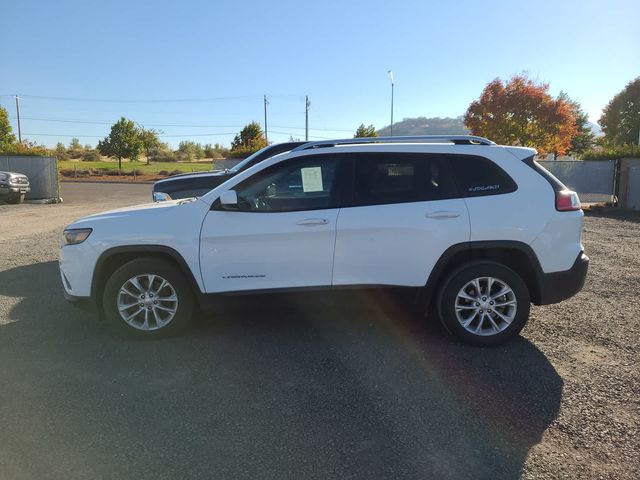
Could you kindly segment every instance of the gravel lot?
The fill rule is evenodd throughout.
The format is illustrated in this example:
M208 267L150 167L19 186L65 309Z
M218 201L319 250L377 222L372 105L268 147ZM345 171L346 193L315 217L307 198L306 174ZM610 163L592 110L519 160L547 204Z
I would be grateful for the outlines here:
M583 240L592 264L584 291L563 304L535 308L521 338L497 349L477 349L454 344L435 325L412 316L393 295L363 292L232 298L221 303L218 316L199 318L181 337L153 342L127 341L111 337L99 322L63 302L56 261L61 227L79 216L114 207L149 201L149 185L64 184L62 205L0 205L0 479L141 478L260 478L417 478L604 478L637 479L640 474L640 377L638 369L640 329L640 221L588 216Z

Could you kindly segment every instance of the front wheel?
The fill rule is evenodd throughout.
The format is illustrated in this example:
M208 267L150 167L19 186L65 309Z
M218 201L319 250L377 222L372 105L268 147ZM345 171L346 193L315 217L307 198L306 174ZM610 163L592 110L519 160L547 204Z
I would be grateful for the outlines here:
M502 264L490 261L480 261L464 265L451 273L445 282L439 296L438 308L441 321L447 330L465 343L480 346L498 345L519 334L528 319L530 307L530 297L526 284L516 272Z
M169 262L160 259L144 258L131 261L118 268L106 282L103 299L103 308L106 319L115 330L126 335L141 338L158 338L174 334L186 326L192 315L194 305L193 294L188 283L179 269Z

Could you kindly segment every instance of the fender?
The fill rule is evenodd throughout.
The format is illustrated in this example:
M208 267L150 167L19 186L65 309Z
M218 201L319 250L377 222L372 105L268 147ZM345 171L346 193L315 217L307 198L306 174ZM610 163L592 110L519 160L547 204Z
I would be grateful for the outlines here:
M417 295L416 303L425 304L428 308L447 273L454 267L466 261L490 257L483 256L483 252L490 253L504 251L516 251L525 255L532 273L529 277L524 279L529 288L533 303L538 304L542 302L542 289L544 274L541 266L532 248L525 243L518 241L473 241L455 244L448 248L441 256L432 270L424 287Z
M191 285L194 293L198 298L203 294L193 273L180 253L173 248L161 245L150 245L141 244L137 245L130 245L113 247L106 250L100 255L96 263L92 280L91 291L91 297L100 302L97 290L102 273L109 259L116 255L127 254L138 254L143 255L151 253L156 254L167 255L173 259L177 264L187 280Z

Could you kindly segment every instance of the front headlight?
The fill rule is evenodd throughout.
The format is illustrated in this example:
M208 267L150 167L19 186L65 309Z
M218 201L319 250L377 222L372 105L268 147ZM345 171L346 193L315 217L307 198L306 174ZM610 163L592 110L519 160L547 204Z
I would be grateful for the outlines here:
M63 245L70 245L79 244L85 241L92 232L92 228L86 228L84 229L65 229L63 233Z

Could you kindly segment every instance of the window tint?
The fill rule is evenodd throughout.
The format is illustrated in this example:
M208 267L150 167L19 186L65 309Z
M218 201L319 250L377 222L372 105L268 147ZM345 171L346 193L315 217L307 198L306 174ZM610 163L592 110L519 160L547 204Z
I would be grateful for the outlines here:
M355 205L367 205L401 203L434 200L455 197L455 190L450 177L444 173L440 159L436 156L417 154L397 154L384 153L363 155L355 160L355 177L354 200Z
M283 162L259 172L235 187L238 197L238 207L240 211L273 212L295 211L333 208L336 204L333 193L334 181L338 163L335 157L315 155L303 159Z
M494 163L483 157L464 155L447 155L453 170L459 189L461 197L468 197L492 195L510 193L516 190L517 186L508 174Z

